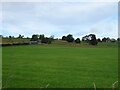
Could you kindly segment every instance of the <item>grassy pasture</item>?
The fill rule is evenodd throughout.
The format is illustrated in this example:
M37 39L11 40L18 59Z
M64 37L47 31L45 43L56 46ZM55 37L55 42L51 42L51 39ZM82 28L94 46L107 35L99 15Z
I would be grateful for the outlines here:
M23 38L10 38L12 39L7 38L3 38L1 42L0 40L0 43L6 44L11 43L23 43L31 41L29 40L31 39Z
M19 46L3 47L3 58L2 62L3 70L3 87L6 88L39 88L43 87L48 86L48 88L92 88L93 86L93 82L95 83L98 88L112 88L112 84L116 81L118 80L118 55L117 48L91 48L83 47L85 48L75 47L69 47L51 46L47 46L32 45L28 46Z
M73 46L77 47L75 46L80 47L85 47L86 46L87 47L92 47L92 44L91 46L87 43L83 42L80 43L82 44L76 44L75 42L69 43L67 41L59 40L54 40L53 39L52 44L48 45L51 46L49 45L54 46L72 46L73 48ZM30 38L26 39L28 38L13 38L11 39L7 38L3 38L1 42L0 40L0 43L6 44L17 43L23 43L31 41L30 40ZM111 43L99 42L97 46L98 47L117 47L118 45L118 43L117 42Z
M54 40L51 45L54 46L52 45L57 46L72 46L73 48L73 46L77 47L75 46L80 47L118 47L118 43L116 42L107 42L109 43L103 42L97 42L99 43L95 46L93 45L89 45L89 44L85 42L81 42L80 44L76 44L75 42L69 43L67 41L59 40Z

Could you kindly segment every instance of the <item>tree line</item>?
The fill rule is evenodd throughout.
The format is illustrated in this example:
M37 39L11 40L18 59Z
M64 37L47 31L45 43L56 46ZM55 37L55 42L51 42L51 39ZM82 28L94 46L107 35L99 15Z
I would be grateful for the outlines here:
M34 35L36 34L32 35L32 37L30 41L37 41L41 40L41 43L44 43L51 44L52 40L53 42L54 36L54 35L49 37L45 37L45 35L44 34L38 35Z
M92 45L97 45L98 43L95 35L94 34L90 34L85 36L82 38L82 41L86 42ZM75 43L81 43L81 42L80 38L78 38L74 40L73 36L70 34L66 36L61 37L63 38L61 39L69 42L74 42L75 40Z
M99 41L100 42L120 42L120 38L117 38L117 40L113 38L111 40L108 36L107 38L105 37L101 39L99 38L97 39L95 34L92 34L86 35L83 37L82 37L81 41L80 38L75 39L72 34L68 34L67 36L62 36L62 40L69 42L69 43L74 42L78 44L82 43L80 42L85 42L91 45L97 45ZM50 44L54 39L54 35L53 35L49 37L45 37L45 35L43 34L37 35L39 34L34 34L33 33L32 38L26 37L30 39L30 41L41 41L41 43L45 43ZM19 34L19 36L17 38L24 38L24 35ZM10 38L15 38L14 36L10 36L7 38L12 39ZM0 37L0 38L4 38L1 34Z
M97 45L99 41L100 42L120 42L120 38L119 37L116 41L113 37L111 40L108 36L107 38L105 37L101 39L99 38L97 39L95 34L84 35L86 36L82 37L82 40L80 40L80 38L75 39L72 34L68 34L67 36L62 36L62 40L66 41L70 43L70 42L74 42L79 44L82 42L80 41L88 43L91 45ZM45 37L45 35L43 34L41 35L32 35L31 41L37 41L41 40L41 43L46 43L50 44L54 39L54 35L49 37Z

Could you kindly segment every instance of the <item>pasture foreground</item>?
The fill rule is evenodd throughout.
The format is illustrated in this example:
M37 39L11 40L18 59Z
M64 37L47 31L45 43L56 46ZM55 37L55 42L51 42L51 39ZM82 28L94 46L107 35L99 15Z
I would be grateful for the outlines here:
M39 88L46 87L47 84L49 89L50 88L92 88L93 86L93 82L96 84L97 88L112 88L112 84L116 81L118 80L118 52L117 48L90 48L84 47L86 48L74 47L68 47L48 46L44 46L33 45L29 46L21 46L3 47L3 58L2 62L3 70L3 88Z

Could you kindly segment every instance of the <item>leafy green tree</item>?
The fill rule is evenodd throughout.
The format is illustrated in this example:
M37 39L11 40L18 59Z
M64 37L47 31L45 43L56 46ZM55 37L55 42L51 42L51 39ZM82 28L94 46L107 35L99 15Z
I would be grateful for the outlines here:
M75 41L74 40L73 36L70 34L68 35L67 36L66 41L71 42Z
M84 41L92 45L97 45L98 43L98 42L95 35L94 34L90 34L85 36L82 38L82 41Z
M23 38L25 36L20 34L19 34L18 38Z
M89 43L89 36L87 35L83 37L82 36L82 41Z
M93 45L97 45L98 43L96 39L96 36L93 34L88 35L89 37L89 44Z
M112 42L116 42L116 39L113 38L109 40Z
M44 43L51 44L51 43L54 39L54 35L51 35L49 38L44 36L44 34L43 34L39 36L39 38L41 41L41 43Z
M107 40L108 39L104 37L102 40L102 42L106 42Z
M81 43L80 39L78 38L74 41L77 43Z
M9 38L12 38L12 36L9 36Z
M44 43L51 44L52 40L51 38L46 37L42 39L41 42L42 43Z
M101 39L99 38L96 40L99 42L101 42Z
M32 35L31 41L38 41L38 35Z
M52 35L49 37L53 40L54 39L54 35Z
M45 37L43 33L42 36L41 34L39 38L40 40L45 39L43 38Z
M106 38L107 42L111 42L111 39L108 37Z
M67 38L68 37L64 36L63 35L62 40L66 40Z
M117 42L120 42L120 38L117 38Z

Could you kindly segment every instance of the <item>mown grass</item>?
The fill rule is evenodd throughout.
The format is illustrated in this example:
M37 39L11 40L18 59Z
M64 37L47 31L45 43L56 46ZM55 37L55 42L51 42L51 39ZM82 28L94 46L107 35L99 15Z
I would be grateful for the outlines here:
M90 48L70 47L50 46L46 46L33 45L29 46L21 46L3 47L3 59L2 63L3 69L3 87L6 88L39 88L44 87L49 84L48 88L92 88L93 86L93 82L96 84L97 88L112 88L112 84L116 81L118 80L118 55L117 48Z
M103 46L104 48L104 46L111 47L118 47L118 43L116 42L107 42L109 43L103 42L99 42L98 44L99 46Z

